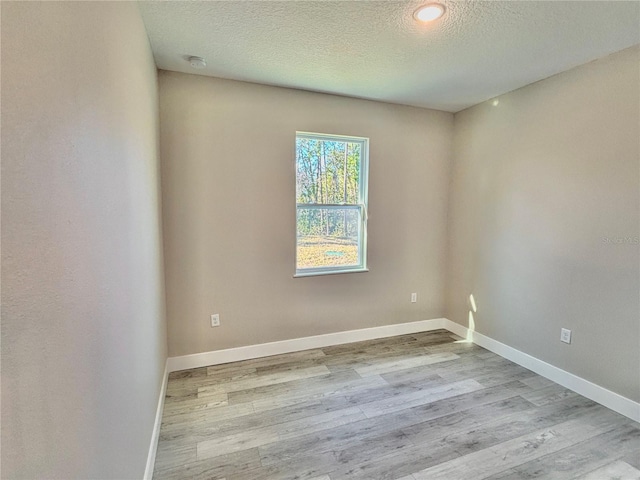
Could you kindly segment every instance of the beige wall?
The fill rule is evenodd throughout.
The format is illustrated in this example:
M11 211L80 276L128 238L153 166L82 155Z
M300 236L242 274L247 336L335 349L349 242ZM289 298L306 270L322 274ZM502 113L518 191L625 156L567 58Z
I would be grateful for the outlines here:
M143 477L166 355L158 186L157 133L157 74L136 4L83 2L2 2L2 459L2 478L130 479Z
M469 293L474 293L478 307L476 330L631 398L640 401L639 211L640 59L637 47L543 81L455 115L445 113L347 98L160 71L164 243L170 356L340 331L446 316L466 326ZM156 73L137 7L128 3L2 3L2 478L140 478L143 474L166 353L158 184ZM369 272L294 279L295 217L294 139L296 130L370 137ZM569 347L558 341L560 326L573 329L575 342ZM210 328L209 314L221 313L222 327ZM409 302L411 292L419 292L416 305Z
M444 284L447 186L451 151L452 114L273 87L160 71L162 185L169 344L169 354L173 356L346 330L435 318L444 314ZM294 152L295 130L370 137L369 232L369 272L294 279L295 227L295 195ZM211 329L209 317L213 312L221 315L221 327ZM410 292L418 292L418 303L410 303Z
M489 101L455 115L455 147L450 206L447 302L447 317L466 326L468 317L468 295L473 292L479 310L475 318L477 331L632 399L640 400L639 216L640 54L636 47L574 69L500 97L498 106ZM559 341L561 327L573 329L573 343L569 346ZM630 243L606 243L606 237L618 242L620 237L631 237Z

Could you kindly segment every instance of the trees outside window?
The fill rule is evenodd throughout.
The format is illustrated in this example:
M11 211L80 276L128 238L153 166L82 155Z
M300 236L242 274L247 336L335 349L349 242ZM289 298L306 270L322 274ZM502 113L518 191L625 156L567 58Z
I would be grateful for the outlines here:
M366 270L366 214L368 158L368 139L359 137L349 137L298 132L296 136L296 176L297 230L296 275L307 275Z

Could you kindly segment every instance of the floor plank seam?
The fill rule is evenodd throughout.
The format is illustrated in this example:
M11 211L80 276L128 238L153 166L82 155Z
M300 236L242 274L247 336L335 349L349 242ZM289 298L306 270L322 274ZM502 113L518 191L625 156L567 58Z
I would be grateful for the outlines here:
M444 330L329 347L172 373L169 380L154 476L156 480L198 479L255 480L318 480L369 479L406 480L466 478L500 480L518 478L524 472L554 472L555 478L583 478L595 480L594 475L634 471L640 466L630 455L634 448L640 452L640 425L476 345L458 341ZM564 458L578 455L582 449L598 454L574 466L575 476L564 470ZM470 461L475 469L469 477Z

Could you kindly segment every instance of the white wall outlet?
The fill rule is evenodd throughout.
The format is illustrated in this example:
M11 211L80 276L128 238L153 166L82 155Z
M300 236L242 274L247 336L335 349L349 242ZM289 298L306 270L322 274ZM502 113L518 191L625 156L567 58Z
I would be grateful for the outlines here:
M220 318L219 314L212 314L211 317L211 327L216 327L220 326Z
M411 301L412 303L416 303L417 301L417 293L411 293Z
M561 336L560 338L562 342L569 344L571 343L571 330L563 328L561 328Z

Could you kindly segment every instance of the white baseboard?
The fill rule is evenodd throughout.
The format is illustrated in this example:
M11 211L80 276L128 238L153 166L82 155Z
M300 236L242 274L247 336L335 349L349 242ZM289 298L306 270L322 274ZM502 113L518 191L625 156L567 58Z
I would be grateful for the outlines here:
M461 325L450 320L445 318L443 324L443 328L444 328L457 335L464 338L467 338L469 333L469 329Z
M609 408L635 421L640 423L640 403L634 401L543 361L475 331L471 331L466 327L444 318L443 328L469 340L476 344L555 382L577 393Z
M361 341L434 330L444 328L528 369L640 423L640 403L625 397L511 347L445 318L427 320L354 330L267 343L168 358L167 363L168 372L251 359ZM161 418L161 405L159 404L159 416L156 420L158 429ZM162 394L163 401L166 378ZM154 435L157 440L157 434L154 428ZM153 462L151 462L151 474L153 469ZM148 461L151 461L151 450ZM155 449L152 456L155 458Z
M339 332L287 340L200 353L182 356L168 358L168 366L169 372L239 361L324 347L362 341L433 330L444 328L445 318L434 319Z
M160 430L162 419L163 410L166 391L168 381L169 367L169 360L167 359L165 366L164 375L159 396L155 419L147 461L143 480L152 480L153 475Z

